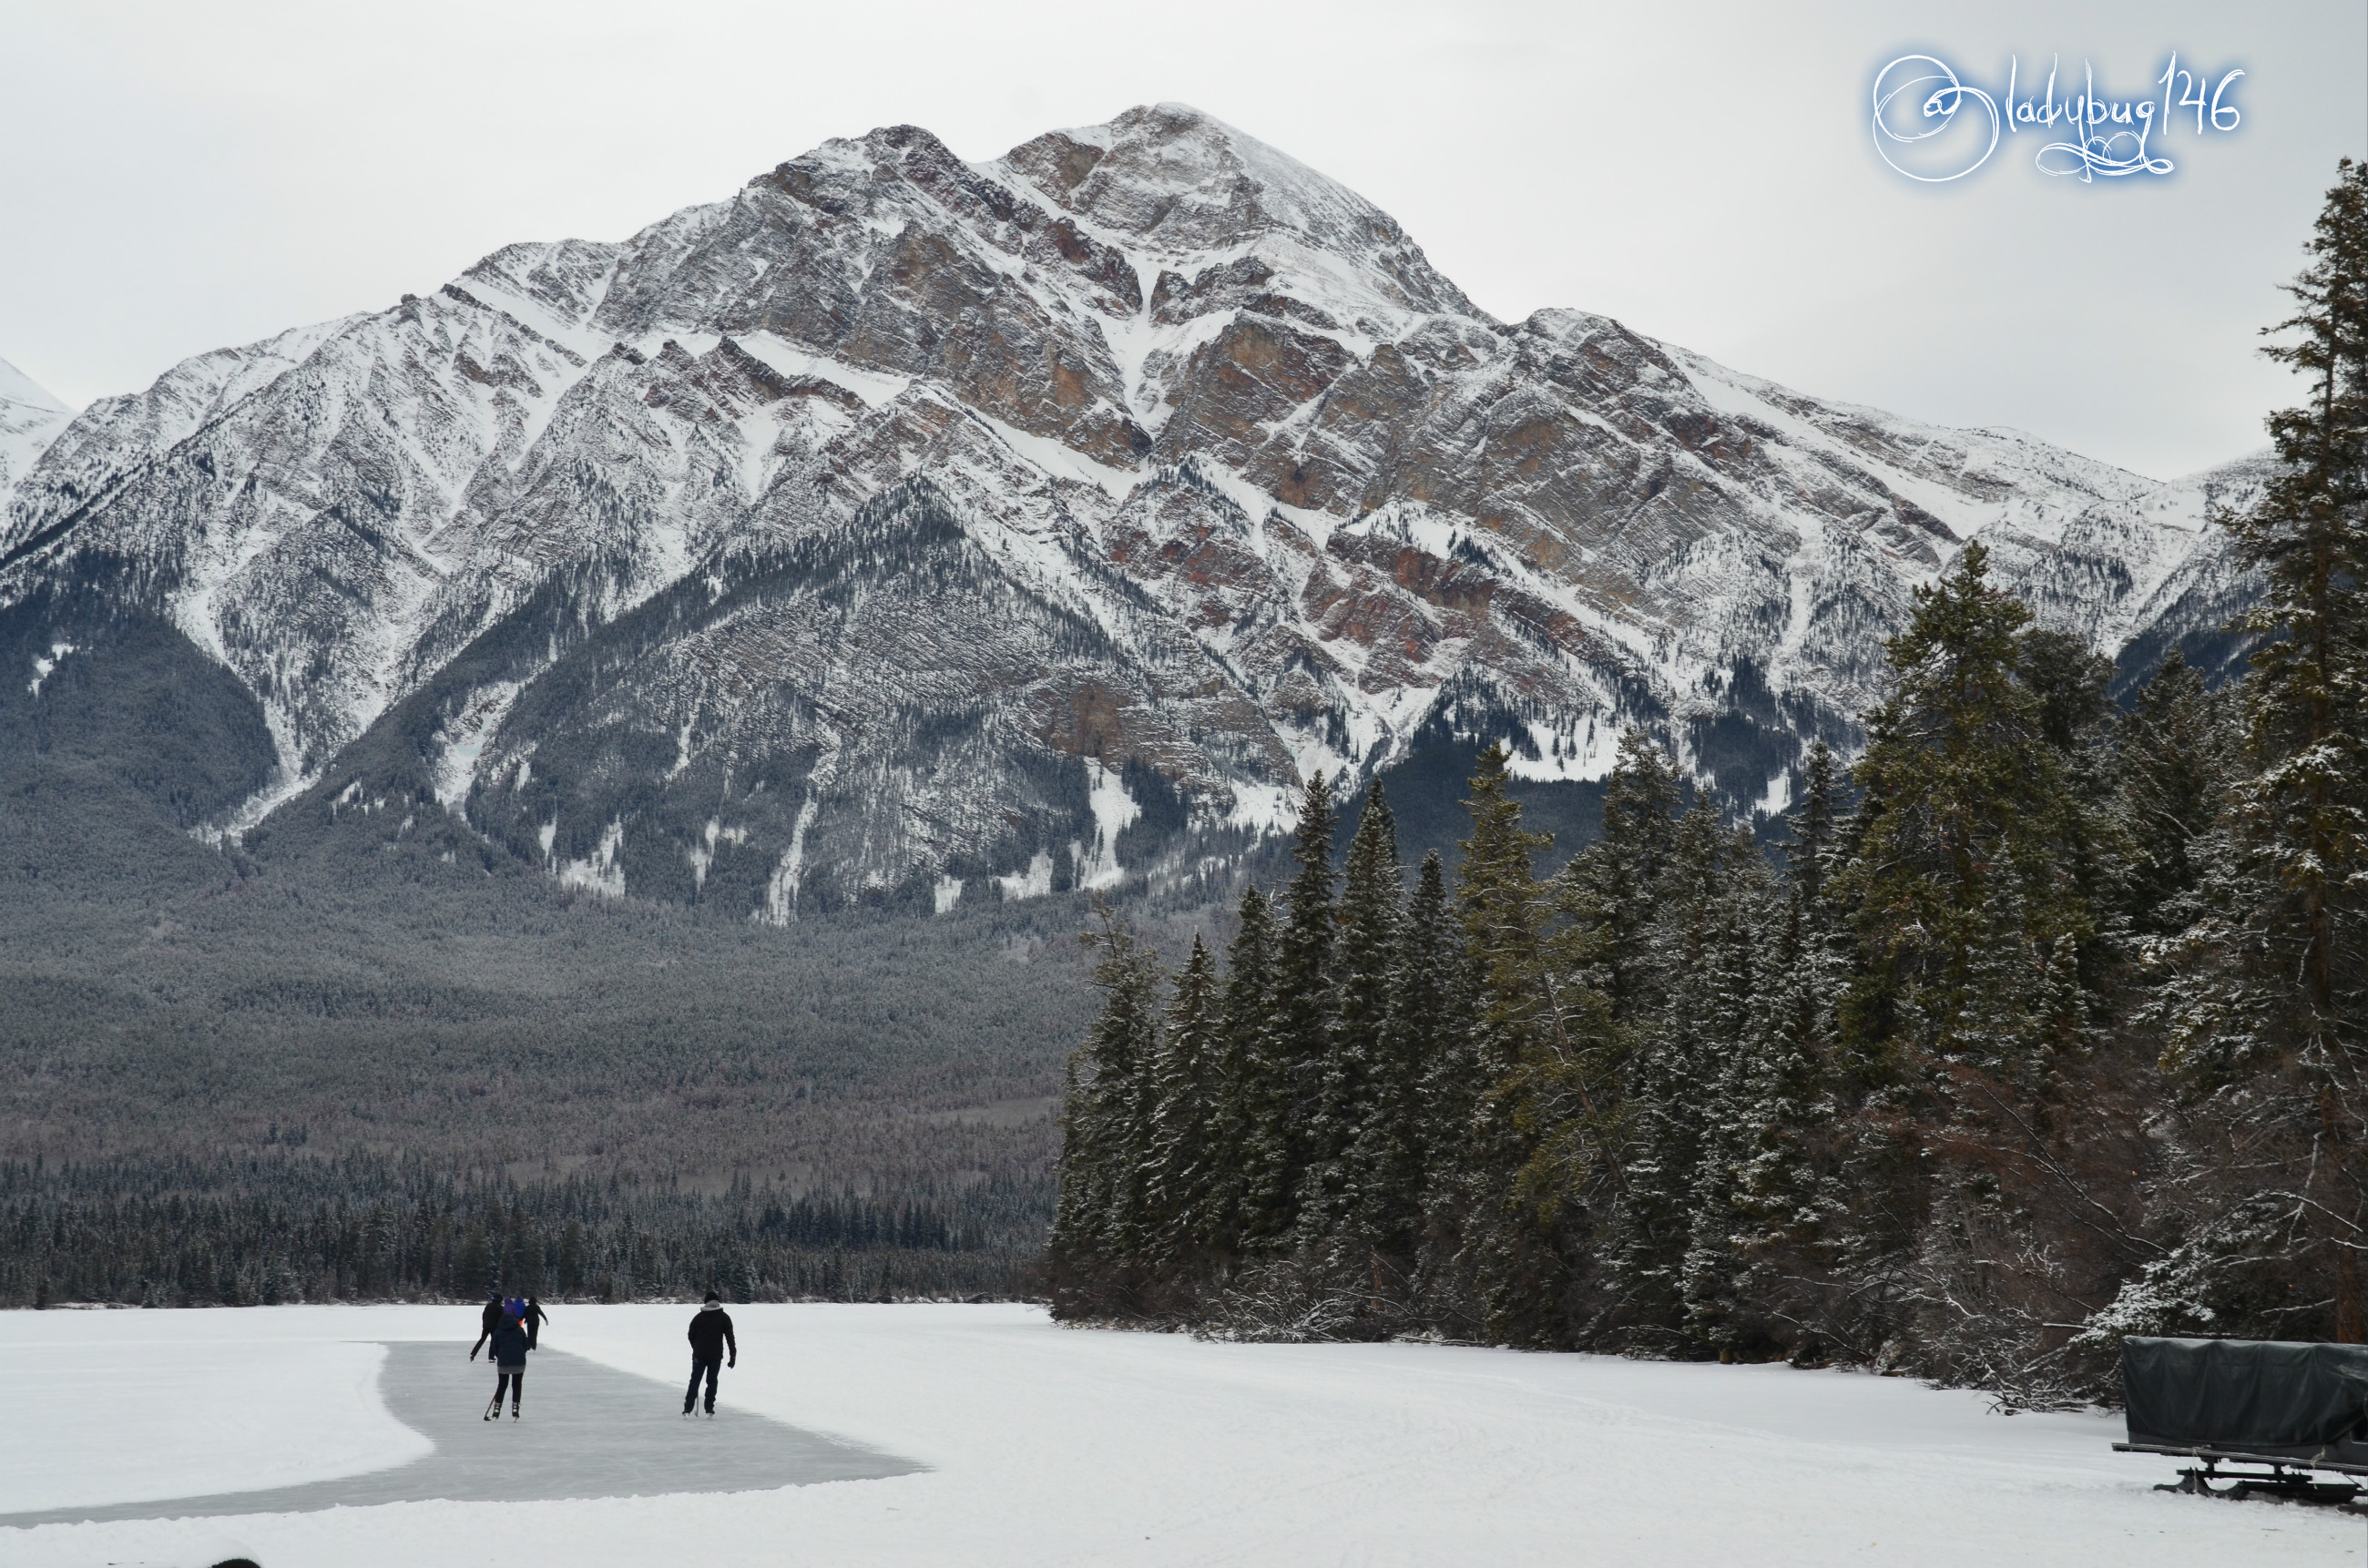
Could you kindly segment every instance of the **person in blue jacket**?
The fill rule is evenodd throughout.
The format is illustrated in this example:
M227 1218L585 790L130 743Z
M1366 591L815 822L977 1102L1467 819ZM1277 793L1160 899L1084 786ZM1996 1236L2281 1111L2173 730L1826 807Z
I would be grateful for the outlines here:
M726 1364L736 1367L736 1341L731 1318L722 1308L718 1295L711 1290L705 1298L701 1310L693 1317L687 1335L692 1352L692 1368L682 1413L689 1417L703 1376L705 1382L705 1415L713 1416L720 1368ZM727 1346L731 1355L728 1364L723 1360Z

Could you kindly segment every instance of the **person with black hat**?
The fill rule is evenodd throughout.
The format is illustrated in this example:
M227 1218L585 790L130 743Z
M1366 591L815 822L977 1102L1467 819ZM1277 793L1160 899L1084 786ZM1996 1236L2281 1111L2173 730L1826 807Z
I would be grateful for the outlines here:
M720 1369L726 1364L736 1368L736 1341L731 1318L722 1308L719 1296L712 1290L706 1295L701 1310L694 1315L687 1333L694 1358L682 1414L690 1416L703 1375L705 1382L704 1414L713 1416ZM730 1357L728 1363L723 1358L728 1346Z

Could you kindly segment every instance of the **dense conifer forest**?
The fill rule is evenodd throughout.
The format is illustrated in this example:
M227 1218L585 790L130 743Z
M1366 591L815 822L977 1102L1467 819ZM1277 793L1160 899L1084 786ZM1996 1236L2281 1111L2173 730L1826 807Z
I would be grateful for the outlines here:
M2344 163L2271 354L2304 376L2309 401L2271 422L2283 471L2257 508L2225 519L2267 582L2244 678L2216 691L2174 657L2118 712L2107 665L1989 585L1983 550L1967 547L1887 650L1895 682L1855 765L1816 752L1780 859L1684 790L1668 758L1632 733L1607 784L1600 835L1549 877L1495 749L1471 778L1462 864L1402 866L1384 790L1371 790L1341 866L1330 787L1308 782L1290 881L1244 892L1223 957L1196 938L1171 971L1116 912L1095 935L1102 1012L1070 1066L1050 1276L1057 1313L1278 1338L1419 1335L1692 1358L1850 1361L1995 1390L2012 1404L2111 1398L2117 1337L2130 1332L2368 1340L2368 176Z
M118 1159L90 1166L0 1165L0 1303L28 1307L79 1301L166 1306L470 1298L493 1288L559 1301L693 1297L716 1288L741 1301L1005 1298L1024 1286L1040 1250L1051 1192L1047 1177L901 1181L893 1194L785 1189L740 1178L710 1194L672 1179L622 1175L522 1183L358 1153L321 1161L292 1150L245 1160Z

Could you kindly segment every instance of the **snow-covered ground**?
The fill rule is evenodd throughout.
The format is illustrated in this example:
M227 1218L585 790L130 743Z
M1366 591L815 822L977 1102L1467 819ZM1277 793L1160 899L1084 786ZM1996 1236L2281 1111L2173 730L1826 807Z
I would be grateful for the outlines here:
M263 1488L367 1472L407 1462L430 1450L430 1442L387 1414L374 1392L383 1347L308 1333L289 1344L259 1324L241 1334L220 1314L5 1314L0 1347L0 1514Z
M2119 1422L2100 1416L1990 1415L1982 1397L1858 1375L1409 1346L1224 1346L1171 1336L1066 1331L1019 1307L736 1307L742 1360L723 1381L723 1402L920 1461L921 1473L748 1493L539 1503L427 1502L229 1518L59 1525L0 1533L0 1561L14 1567L210 1562L236 1546L268 1568L445 1562L928 1564L1829 1564L2327 1565L2362 1561L2362 1522L2328 1512L2155 1494L2171 1461L2111 1452ZM385 1414L372 1389L381 1340L472 1338L473 1308L292 1308L238 1311L0 1313L0 1511L21 1511L323 1480L416 1458L420 1439ZM652 1381L654 1400L678 1399L687 1307L561 1307L545 1343Z

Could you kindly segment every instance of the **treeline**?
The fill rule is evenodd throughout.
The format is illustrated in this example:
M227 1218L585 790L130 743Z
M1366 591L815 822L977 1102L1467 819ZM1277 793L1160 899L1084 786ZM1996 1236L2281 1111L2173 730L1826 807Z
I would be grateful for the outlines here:
M716 1288L733 1301L866 1301L1011 1296L1028 1286L1053 1200L1047 1178L901 1183L893 1192L784 1191L741 1178L712 1193L626 1173L528 1183L359 1153L323 1161L290 1152L263 1158L124 1160L69 1165L0 1163L0 1307L107 1302L160 1306L274 1304L299 1301L480 1299L489 1290L601 1301L689 1298Z
M1970 545L1887 649L1895 685L1848 772L1822 747L1811 755L1778 872L1750 835L1685 796L1670 761L1632 733L1609 779L1601 836L1546 881L1495 749L1472 778L1465 856L1452 886L1434 855L1406 891L1387 803L1374 789L1338 873L1333 800L1320 777L1307 785L1290 884L1246 893L1224 964L1198 940L1173 976L1115 917L1098 935L1102 1014L1072 1063L1050 1273L1056 1312L1281 1337L1440 1334L1521 1346L1884 1365L2037 1403L2109 1395L2115 1338L2129 1332L2367 1339L2368 964L2368 188L2348 162L2297 284L2299 346L2272 350L2312 378L2312 403L2271 421L2283 471L2251 514L2225 520L2268 583L2248 676L2220 693L2172 660L2122 716L2106 700L2109 666L1987 585L1983 550Z

